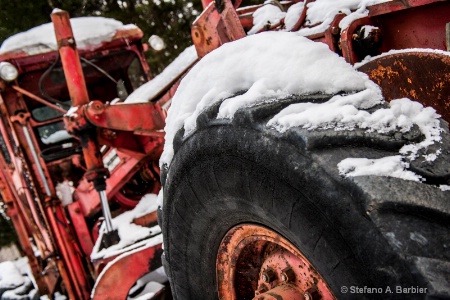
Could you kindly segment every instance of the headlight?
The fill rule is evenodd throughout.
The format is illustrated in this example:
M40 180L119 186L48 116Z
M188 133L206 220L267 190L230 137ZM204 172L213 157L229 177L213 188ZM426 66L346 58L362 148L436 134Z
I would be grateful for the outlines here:
M164 49L165 48L165 44L162 38L156 35L152 35L149 39L149 43L152 48L156 51L160 51Z
M18 71L16 67L10 63L6 62L1 62L0 65L0 77L4 80L8 82L15 80L18 76Z

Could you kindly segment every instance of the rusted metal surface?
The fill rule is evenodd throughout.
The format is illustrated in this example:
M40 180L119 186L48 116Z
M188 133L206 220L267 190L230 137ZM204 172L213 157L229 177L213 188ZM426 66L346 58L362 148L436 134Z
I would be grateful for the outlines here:
M93 300L100 300L127 299L128 293L130 289L136 281L144 275L159 268L161 265L162 244L158 244L150 247L146 246L140 250L135 250L132 254L122 256L106 266L96 284L95 289L91 295ZM120 288L118 288L118 283L120 283Z
M300 16L296 23L293 27L291 31L298 31L304 23L305 22L308 9L308 4L315 0L305 0L304 3L304 7Z
M392 13L403 10L406 10L417 7L423 8L424 6L435 3L444 2L448 0L394 0L390 1L376 5L369 6L368 8L369 12L369 16L375 16L379 15Z
M336 299L325 281L315 268L295 246L277 233L262 226L249 224L242 224L232 228L224 237L218 251L216 267L216 273L219 298L223 300L240 299L247 299L251 297L255 299L301 299L312 296L308 299Z
M84 217L81 210L79 202L75 202L67 205L67 210L70 217L70 220L73 225L73 228L78 238L80 245L81 249L86 257L89 257L92 251L94 244Z
M348 63L354 64L359 61L367 55L370 53L365 53L365 55L358 56L355 50L355 44L357 36L356 31L364 25L368 25L375 26L375 24L368 18L362 18L356 20L351 23L349 27L343 30L340 36L340 44L342 52L343 57L345 58Z
M450 122L450 56L442 53L431 52L416 52L412 51L384 56L371 61L359 67L358 70L365 73L376 83L382 88L382 92L385 99L389 101L395 99L406 97L417 101L421 103L425 106L433 107L448 122Z
M139 160L121 152L117 151L117 155L121 161L111 172L110 177L106 179L106 192L109 200L113 198L113 197L120 189L133 175L139 168ZM90 217L100 211L100 201L98 193L94 189L93 185L86 180L82 180L74 192L74 199L79 203L83 216Z
M162 130L165 124L165 119L161 109L158 103L138 103L122 105L114 105L104 104L99 101L92 101L86 107L84 112L89 122L97 127L104 128L111 130L132 131L138 134L161 136L163 136Z
M118 30L112 40L82 51L78 54L67 14L60 11L52 14L66 80L57 76L62 76L55 51L34 55L18 52L3 54L0 59L7 59L18 68L20 75L15 83L0 82L1 133L7 143L2 146L2 153L8 157L8 162L0 162L5 177L0 179L11 195L17 205L11 206L11 212L14 224L18 229L21 243L25 249L42 294L65 290L70 299L88 299L93 278L90 269L89 255L93 248L90 233L95 226L96 214L99 210L99 197L90 184L81 180L87 165L87 178L104 177L109 172L103 167L103 157L99 150L99 139L113 138L111 143L119 141L121 146L136 145L129 152L133 157L123 153L119 154L121 161L116 167L111 168L113 175L108 182L107 192L111 198L141 168L141 160L147 158L145 162L155 160L162 150L163 138L161 134L135 137L133 133L147 134L163 128L165 112L153 109L149 115L141 115L142 120L158 116L149 130L146 124L128 132L118 131L118 137L114 139L114 130L107 129L113 134L104 134L84 117L84 106L89 104L86 82L91 86L90 93L99 94L102 102L113 99L111 89L92 88L99 76L88 69L85 78L78 58L82 55L85 59L102 62L103 57L124 57L119 69L125 69L137 58L141 62L142 76L146 79L149 69L142 51L142 32L137 28ZM79 137L86 153L84 161L76 148L80 144L72 139L47 143L41 131L49 128L50 135L62 129L64 109L39 96L44 90L57 100L67 99L66 81L72 102L77 108L67 116L67 129ZM56 196L55 186L59 183L72 181L78 191L86 183L88 192L75 194L78 200L67 206L70 222ZM41 154L56 147L60 149L72 148L60 157L47 158ZM47 78L43 86L38 85L38 79L55 63L55 80ZM30 241L34 241L42 256L34 257ZM109 68L105 58L103 65L107 72L115 72L118 68ZM40 109L44 119L35 118L35 109ZM137 222L151 222L154 218L150 217ZM46 106L52 108L51 113L42 110ZM133 119L134 113L120 117Z
M68 231L66 220L60 203L48 203L46 210L51 227L53 236L54 237L63 261L58 259L58 268L68 290L70 296L76 299L88 299L90 289L86 274L84 270L79 256L74 249L74 242Z
M28 96L28 97L41 103L54 109L63 113L64 113L68 112L64 109L58 106L53 104L46 100L33 94L18 86L14 85L13 84L12 88L17 91L24 95Z
M450 19L450 6L448 1L429 1L425 0L419 1L391 1L378 5L369 7L369 18L382 30L382 43L378 53L386 52L393 49L422 48L445 50L445 25ZM394 6L399 8L395 11Z
M67 86L71 97L72 106L77 106L89 103L89 99L82 69L78 52L76 46L74 37L70 23L69 14L65 11L58 11L51 14L52 21L55 29L55 33L63 67L64 68Z
M314 35L308 36L308 38L316 42L320 42L324 43L328 46L330 50L337 53L341 53L341 46L340 33L339 22L347 15L343 14L337 14L334 19L330 25L323 33L319 33Z
M222 2L223 8L220 13L212 1L192 25L192 38L197 51L198 57L200 58L225 43L239 39L246 35L239 20L239 18L234 7L230 0L225 0Z

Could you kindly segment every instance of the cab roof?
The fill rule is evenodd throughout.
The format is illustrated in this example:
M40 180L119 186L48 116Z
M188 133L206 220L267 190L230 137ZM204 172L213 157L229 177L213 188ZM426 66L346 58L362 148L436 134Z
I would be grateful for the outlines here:
M81 17L70 19L78 50L94 50L102 47L109 43L119 40L123 40L123 43L129 43L133 41L141 39L143 35L142 31L136 26L131 24L125 25L121 22L113 19L101 17ZM5 40L0 48L0 60L36 55L58 50L53 25L52 23L47 23L14 35Z

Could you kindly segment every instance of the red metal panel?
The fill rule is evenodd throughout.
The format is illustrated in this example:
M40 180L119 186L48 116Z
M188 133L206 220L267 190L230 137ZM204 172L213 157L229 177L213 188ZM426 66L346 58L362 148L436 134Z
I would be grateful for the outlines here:
M93 247L93 241L91 237L90 232L87 226L84 216L81 211L80 204L79 202L75 202L70 204L66 207L68 212L70 216L72 226L76 234L82 250L86 257L90 257Z
M151 102L147 103L138 103L119 105L114 105L104 104L99 101L92 101L84 110L85 115L88 120L97 127L107 128L112 130L133 131L142 134L146 133L151 134L158 130L162 130L165 124L164 120L164 116L159 105Z
M156 269L161 266L162 243L154 246L145 248L135 252L127 256L106 266L101 276L97 281L92 297L93 300L120 299L126 299L129 291L136 281L144 275ZM117 285L120 281L120 286Z
M84 269L79 255L76 252L73 245L73 239L68 231L68 224L61 206L60 203L49 203L46 209L47 216L49 220L53 235L58 246L58 249L64 261L64 267L60 264L59 269L61 275L65 280L66 287L72 289L72 293L75 298L73 299L89 299L90 287L87 278L87 274Z
M376 16L371 18L381 30L382 36L382 46L379 53L386 52L392 49L419 48L428 48L446 50L445 41L445 24L450 22L450 4L447 0L446 2L439 2L415 8L408 9L389 14ZM388 5L388 1L385 5Z
M139 167L139 160L136 159L120 152L117 152L122 161L111 173L110 177L106 180L107 184L106 194L110 200L114 195L133 175ZM100 202L98 193L94 190L93 186L86 181L84 181L79 185L74 193L74 198L79 202L81 210L84 216L91 216L100 210Z
M87 91L84 77L78 53L76 49L75 41L69 19L69 14L64 11L58 11L51 14L52 21L54 26L62 63L65 72L66 80L73 106L77 106L88 103L89 99Z
M223 8L220 13L212 2L197 19L193 24L192 29L192 38L198 54L200 58L225 43L242 38L246 35L239 20L239 18L230 0L223 0Z

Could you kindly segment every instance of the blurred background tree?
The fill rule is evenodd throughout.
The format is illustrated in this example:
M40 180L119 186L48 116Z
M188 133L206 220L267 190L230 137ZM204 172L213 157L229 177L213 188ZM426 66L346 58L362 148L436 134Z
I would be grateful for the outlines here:
M6 214L5 207L4 203L0 201L0 248L7 246L9 246L13 243L17 243L17 237L13 228L12 224L10 220Z
M154 75L159 73L188 46L192 44L190 33L190 25L202 10L201 2L188 0L24 0L18 1L0 0L0 43L13 34L24 31L39 25L50 22L50 14L55 7L68 11L71 17L92 16L101 16L116 19L125 24L136 24L144 33L144 42L152 35L159 35L164 41L167 47L161 52L148 51L147 58Z

